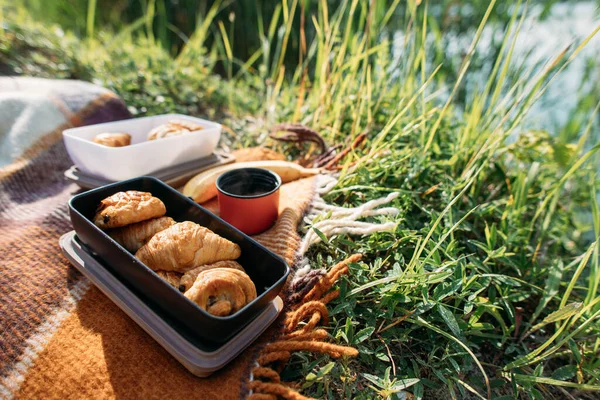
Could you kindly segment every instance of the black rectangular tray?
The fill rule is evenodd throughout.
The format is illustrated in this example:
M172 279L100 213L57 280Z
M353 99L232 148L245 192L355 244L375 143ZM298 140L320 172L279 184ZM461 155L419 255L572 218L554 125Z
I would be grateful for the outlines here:
M153 177L141 177L108 185L74 196L69 203L69 210L73 226L79 238L106 262L107 268L127 282L194 334L205 339L220 343L227 341L246 325L278 295L286 280L289 273L289 267L283 259L179 192ZM241 256L238 260L257 287L257 298L235 314L225 317L214 316L203 310L166 282L99 228L93 224L92 219L101 200L117 192L135 190L149 192L164 202L168 215L178 222L192 221L239 245L241 249Z
M126 282L111 273L102 260L92 255L87 247L80 242L73 230L60 238L59 245L73 266L89 279L110 299L141 327L186 368L193 374L200 377L205 377L222 368L230 362L239 354L259 337L277 317L283 306L282 300L278 297L244 328L229 341L218 344L201 340L197 336L190 333L167 314L152 306L152 302L139 293Z

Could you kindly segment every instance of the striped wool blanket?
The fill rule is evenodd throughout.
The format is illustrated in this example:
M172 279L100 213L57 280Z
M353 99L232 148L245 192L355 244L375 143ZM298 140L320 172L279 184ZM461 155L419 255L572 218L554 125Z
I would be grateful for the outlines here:
M340 276L348 272L348 263L357 261L361 256L355 255L326 271L310 269L297 250L308 245L296 232L304 214L319 198L319 191L331 186L331 179L320 182L318 178L310 178L283 185L279 220L272 229L256 237L262 243L285 258L290 265L302 265L302 274L292 274L282 294L285 305L279 320L236 360L219 372L206 379L193 376L66 261L57 245L59 237L72 229L67 210L68 199L80 189L64 179L63 172L72 165L62 141L61 131L69 127L129 118L127 108L118 97L106 90L83 82L14 78L0 78L0 145L0 392L0 398L80 399L85 398L172 398L235 399L249 396L256 399L304 398L280 380L279 373L293 352L302 351L326 353L336 357L356 355L356 350L330 343L327 332L318 326L327 323L327 303L338 295L331 288ZM333 232L344 232L339 225ZM205 205L214 210L215 203ZM344 210L341 218L349 218Z

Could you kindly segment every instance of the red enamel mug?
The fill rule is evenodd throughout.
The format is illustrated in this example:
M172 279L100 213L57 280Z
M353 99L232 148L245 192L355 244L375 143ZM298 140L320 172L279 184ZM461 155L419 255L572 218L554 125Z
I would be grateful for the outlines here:
M258 168L240 168L223 173L217 180L218 197L220 217L246 234L251 235L257 234L265 231L273 225L277 219L278 215L281 180L280 176L269 170Z

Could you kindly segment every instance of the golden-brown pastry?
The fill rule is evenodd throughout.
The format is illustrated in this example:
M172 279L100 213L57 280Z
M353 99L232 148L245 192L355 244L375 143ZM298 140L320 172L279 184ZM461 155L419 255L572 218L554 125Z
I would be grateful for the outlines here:
M136 223L120 228L113 229L108 232L109 236L119 243L129 251L135 253L140 248L153 236L157 233L175 224L175 222L171 217L164 217L156 218Z
M178 119L180 120L170 120L167 124L178 126L182 129L183 129L187 130L191 132L201 130L203 129L203 126L194 122Z
M231 260L226 261L221 261L211 264L199 266L190 270L183 275L180 282L179 291L185 292L190 289L193 285L197 278L200 273L211 269L220 268L227 268L236 269L245 272L241 265L235 261Z
M232 151L231 155L235 157L236 162L260 161L271 160L276 160L285 161L286 157L282 154L275 151L267 148L255 147L249 148L244 148Z
M221 261L237 259L241 254L241 248L236 244L221 237L208 229L190 221L185 221L174 225L156 234L142 247L134 254L152 270L160 270L186 272L196 267Z
M102 200L93 219L94 223L101 228L116 228L162 216L166 213L166 208L163 202L159 199L146 192L134 191L129 191L125 192L119 192Z
M254 284L247 274L236 269L226 268L218 268L207 270L200 273L193 286L183 295L211 314L218 316L226 316L235 313L257 297L256 289Z
M180 284L180 280L182 275L183 274L171 271L156 271L157 275L167 282L168 283L175 288L179 288Z
M160 125L153 129L148 133L148 140L155 140L159 139L173 136L177 136L199 130L204 128L200 125L189 121L183 120L172 120L165 124Z
M123 133L102 133L95 136L93 140L95 143L110 147L120 147L127 146L131 144L131 135Z

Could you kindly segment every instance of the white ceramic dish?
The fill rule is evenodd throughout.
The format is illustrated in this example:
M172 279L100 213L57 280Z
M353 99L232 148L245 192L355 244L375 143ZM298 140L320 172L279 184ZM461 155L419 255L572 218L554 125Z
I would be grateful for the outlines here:
M62 132L66 148L75 165L82 171L90 175L114 181L124 180L148 174L169 167L177 165L208 156L216 149L221 133L221 125L210 121L178 114L166 114L155 116L138 118L69 129ZM202 125L204 129L186 134L151 141L147 141L147 135L150 130L173 119L182 119ZM96 135L104 132L119 133L129 133L132 138L131 145L123 147L109 147L97 144L92 141Z

